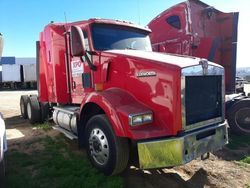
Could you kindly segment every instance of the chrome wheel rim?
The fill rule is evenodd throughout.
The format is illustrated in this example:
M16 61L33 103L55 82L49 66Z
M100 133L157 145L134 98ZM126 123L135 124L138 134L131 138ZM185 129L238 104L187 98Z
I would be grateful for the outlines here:
M108 162L109 156L109 146L108 141L106 136L102 130L98 128L96 128L92 130L89 138L89 144L90 154L96 163L100 165L104 165Z
M28 119L31 119L31 106L29 102L27 105L27 111Z

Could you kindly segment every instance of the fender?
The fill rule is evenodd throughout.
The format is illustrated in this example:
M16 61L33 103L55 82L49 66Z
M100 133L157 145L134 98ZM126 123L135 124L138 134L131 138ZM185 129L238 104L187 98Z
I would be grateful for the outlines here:
M132 136L129 124L129 119L128 121L129 114L136 114L140 113L151 110L137 100L129 93L127 91L116 88L112 88L106 90L102 92L93 92L86 96L83 100L81 104L81 113L84 108L86 104L93 103L97 105L104 111L108 118L116 135L117 136L124 137L128 137L132 138L134 136Z

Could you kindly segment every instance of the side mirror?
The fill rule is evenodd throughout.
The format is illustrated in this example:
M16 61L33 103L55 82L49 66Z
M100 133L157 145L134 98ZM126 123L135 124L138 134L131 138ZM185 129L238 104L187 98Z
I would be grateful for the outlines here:
M83 32L79 26L71 26L70 32L71 46L71 52L73 56L77 56L79 57L84 56L86 52L85 53L85 48L84 37Z

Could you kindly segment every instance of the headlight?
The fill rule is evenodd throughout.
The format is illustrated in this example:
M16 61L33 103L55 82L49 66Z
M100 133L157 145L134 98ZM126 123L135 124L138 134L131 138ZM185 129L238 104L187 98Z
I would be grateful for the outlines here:
M152 112L144 112L146 113L134 114L130 114L129 117L129 125L133 126L145 124L153 122L153 116Z

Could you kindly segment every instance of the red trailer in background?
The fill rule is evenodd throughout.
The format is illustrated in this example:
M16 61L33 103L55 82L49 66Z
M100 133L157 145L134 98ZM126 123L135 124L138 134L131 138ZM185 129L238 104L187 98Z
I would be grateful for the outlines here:
M198 0L187 0L187 1L176 5L164 11L150 22L147 26L153 31L150 35L152 46L154 51L168 53L193 56L207 59L223 66L225 71L226 105L227 118L230 126L234 132L242 134L243 133L250 133L250 100L241 94L236 94L235 88L236 70L237 35L238 20L239 12L225 13L220 11Z

